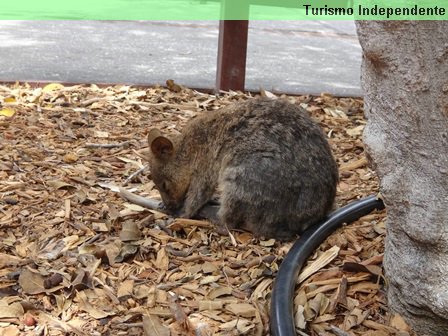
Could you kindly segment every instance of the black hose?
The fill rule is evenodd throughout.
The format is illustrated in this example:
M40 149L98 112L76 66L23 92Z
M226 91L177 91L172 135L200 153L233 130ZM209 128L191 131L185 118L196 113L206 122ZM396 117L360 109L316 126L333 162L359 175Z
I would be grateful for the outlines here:
M351 203L335 211L324 221L306 230L294 244L281 264L273 288L271 302L271 308L270 327L272 336L296 336L294 321L293 305L294 291L298 274L306 260L319 246L329 235L344 223L350 223L371 212L376 209L380 210L385 208L383 202L374 195Z

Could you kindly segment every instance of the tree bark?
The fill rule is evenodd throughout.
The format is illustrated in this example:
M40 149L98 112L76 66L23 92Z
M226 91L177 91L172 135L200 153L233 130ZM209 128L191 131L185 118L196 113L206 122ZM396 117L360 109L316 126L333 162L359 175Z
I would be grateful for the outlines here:
M363 50L362 83L365 95L365 110L368 121L364 134L366 149L380 180L381 191L387 208L387 234L384 266L388 284L388 297L390 306L404 317L419 335L448 335L448 21L357 21L357 27L359 39Z

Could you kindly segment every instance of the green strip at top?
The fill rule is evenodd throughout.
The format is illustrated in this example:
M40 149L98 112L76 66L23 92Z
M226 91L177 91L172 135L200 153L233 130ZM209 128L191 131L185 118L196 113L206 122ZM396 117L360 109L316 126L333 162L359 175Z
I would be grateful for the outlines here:
M394 20L448 20L448 0L421 0L417 1L399 0L390 1L381 0L244 0L0 0L0 19L5 20L248 20Z

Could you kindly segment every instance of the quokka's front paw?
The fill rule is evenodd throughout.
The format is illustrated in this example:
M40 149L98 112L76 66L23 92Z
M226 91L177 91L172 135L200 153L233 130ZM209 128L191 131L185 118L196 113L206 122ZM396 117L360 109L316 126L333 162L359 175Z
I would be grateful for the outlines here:
M159 205L157 210L175 218L181 217L186 218L188 218L182 215L182 209L176 208L178 209L174 209L168 206L161 202Z

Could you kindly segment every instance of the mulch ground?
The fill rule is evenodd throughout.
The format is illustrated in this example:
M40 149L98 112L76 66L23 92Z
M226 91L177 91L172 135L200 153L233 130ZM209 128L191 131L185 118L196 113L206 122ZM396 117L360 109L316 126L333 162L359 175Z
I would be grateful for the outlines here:
M202 93L168 82L168 87L141 88L125 86L106 87L49 85L42 87L17 84L0 86L0 336L23 335L269 335L269 304L272 285L280 264L293 243L254 239L250 233L234 231L228 237L216 234L209 222L175 219L124 201L117 193L120 186L142 196L154 198L158 197L144 159L147 152L146 133L154 125L174 135L194 115L251 97L243 93L231 92L218 96ZM294 300L297 335L413 335L400 316L389 313L382 267L385 230L385 211L373 213L340 229L328 238L313 255L299 278ZM372 170L368 168L361 136L365 124L362 100L322 95L318 97L302 96L285 98L306 108L327 134L340 169L337 207L378 192L378 181ZM272 97L272 93L263 91L263 95Z

